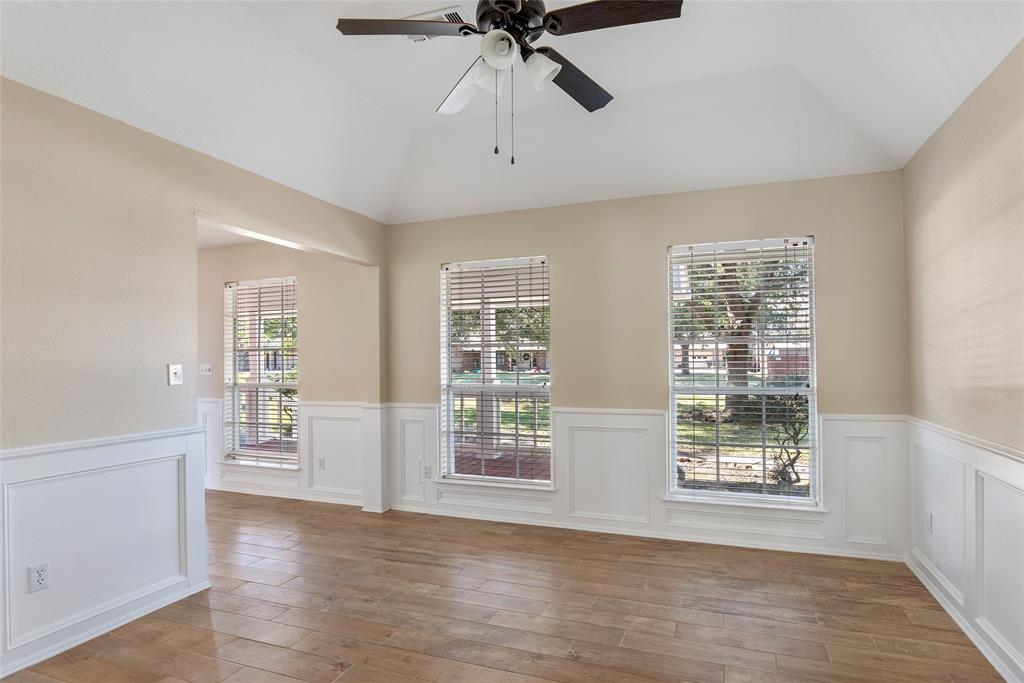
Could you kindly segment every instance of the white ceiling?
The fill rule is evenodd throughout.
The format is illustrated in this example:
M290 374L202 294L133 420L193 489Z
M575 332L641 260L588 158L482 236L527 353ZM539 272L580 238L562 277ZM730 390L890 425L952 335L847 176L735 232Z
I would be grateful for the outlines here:
M900 168L1024 35L1024 2L685 2L682 19L541 40L561 51L617 97L604 109L590 115L554 87L537 94L522 80L516 90L516 165L510 167L506 153L495 158L493 100L481 95L462 116L434 115L435 107L478 53L478 38L437 39L416 45L401 37L343 37L333 28L338 16L400 17L456 3L471 21L475 2L377 0L368 2L26 3L2 2L2 74L386 223L649 194ZM502 148L508 150L508 99L504 99L500 124Z

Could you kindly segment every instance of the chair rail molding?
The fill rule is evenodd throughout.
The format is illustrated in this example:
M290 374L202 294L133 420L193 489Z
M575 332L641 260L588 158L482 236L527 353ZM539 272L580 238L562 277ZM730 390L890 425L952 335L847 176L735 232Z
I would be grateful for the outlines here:
M204 433L200 426L4 450L0 472L4 518L2 532L4 559L2 567L3 612L0 621L0 675L8 675L191 594L207 588L204 485ZM50 566L51 586L45 590L28 592L27 567L45 562ZM119 541L127 536L138 540L129 548ZM116 549L97 556L95 547ZM84 566L79 559L85 555L93 560Z

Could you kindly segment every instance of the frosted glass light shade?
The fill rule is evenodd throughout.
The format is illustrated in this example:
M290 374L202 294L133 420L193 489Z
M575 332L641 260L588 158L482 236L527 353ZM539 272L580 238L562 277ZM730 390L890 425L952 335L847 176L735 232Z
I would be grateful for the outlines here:
M486 92L500 96L502 95L505 73L492 68L486 64L483 64L474 79L475 84Z
M526 71L536 90L539 91L543 88L555 78L561 70L562 66L540 53L534 52L527 59L525 63Z
M503 70L510 68L518 56L519 48L511 34L501 29L495 29L488 32L481 41L481 54L487 65L494 69Z

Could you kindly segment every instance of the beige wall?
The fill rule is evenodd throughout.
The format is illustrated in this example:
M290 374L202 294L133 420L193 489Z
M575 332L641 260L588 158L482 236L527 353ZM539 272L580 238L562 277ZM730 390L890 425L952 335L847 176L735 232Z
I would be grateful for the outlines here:
M318 247L360 261L383 263L384 233L376 222L4 78L0 89L2 169L2 249L0 281L0 376L0 445L6 448L194 425L197 390L195 217L197 212L220 221ZM186 383L173 388L166 385L166 363L183 363Z
M1021 42L914 156L904 171L905 219L910 327L910 414L976 436L1024 449L1024 46Z
M544 254L550 256L552 308L553 404L565 407L664 409L667 405L667 296L666 249L669 245L812 234L816 237L816 273L819 410L830 413L905 414L907 406L905 287L900 173L894 172L636 198L387 227L389 400L396 402L438 402L439 389L439 267L442 262Z
M198 251L198 363L213 364L214 375L199 378L199 396L206 398L223 398L224 387L224 282L296 275L298 282L299 338L299 396L301 400L379 402L379 386L375 380L377 365L375 359L379 352L375 330L379 329L379 309L374 305L377 299L378 269L349 263L334 256L257 243Z
M334 368L332 377L302 390L304 400L380 400L385 375L390 402L436 402L438 390L438 265L446 261L538 254L551 256L554 403L561 406L662 409L666 403L665 248L673 244L806 234L816 235L819 407L826 413L906 413L1019 447L1024 443L1024 267L1024 177L1023 47L1019 47L917 154L902 175L896 172L656 196L394 226L383 230L372 221L9 80L2 80L2 375L0 444L8 447L191 425L197 392L195 214L302 243L360 262L387 265L388 270L363 269L364 304L366 373ZM166 387L165 366L169 361L185 364L186 386ZM901 228L905 220L908 244L905 264ZM217 396L220 388L204 384L202 394ZM909 297L910 341L905 330Z

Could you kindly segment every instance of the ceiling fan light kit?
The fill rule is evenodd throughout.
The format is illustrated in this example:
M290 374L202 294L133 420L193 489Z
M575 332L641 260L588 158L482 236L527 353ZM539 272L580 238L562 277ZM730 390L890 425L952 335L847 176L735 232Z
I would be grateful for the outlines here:
M492 68L496 70L504 70L510 68L519 54L519 47L511 34L501 29L494 29L486 33L481 43L481 54L485 62Z
M496 94L500 97L503 93L504 80L504 72L493 68L484 63L475 76L472 82L479 88L490 94Z
M614 97L555 49L546 46L533 48L532 44L545 34L558 36L681 17L682 0L596 0L547 12L544 0L479 0L476 9L476 25L457 21L406 19L338 19L337 28L343 35L397 35L438 37L442 36L459 37L482 35L480 55L470 66L438 107L438 113L451 114L460 113L472 99L475 85L495 95L497 116L497 97L501 91L502 71L511 71L518 56L524 60L528 77L538 91L551 81L588 111L593 112L606 106Z
M534 87L538 92L554 79L558 75L561 70L561 65L538 52L533 52L525 61L526 72Z
M515 46L514 54L519 54L525 62L538 53L559 65L559 70L551 74L543 73L552 68L541 60L535 68L539 72L536 81L528 64L527 70L535 84L552 81L591 113L611 102L612 96L567 59L550 47L534 49L529 46L545 34L558 36L681 17L682 0L596 0L547 12L544 0L479 0L476 9L476 25L455 21L404 19L338 19L337 28L343 35L396 35L464 37L474 35L484 35L483 43L501 43L506 49L509 38ZM459 107L443 103L439 110L443 113L457 113L469 102L464 96ZM469 79L469 83L474 83L478 75L472 64L460 80ZM492 57L500 63L504 63L495 49ZM487 57L488 47L481 44L481 54ZM495 66L488 58L488 64L493 68L509 68ZM457 82L452 92L460 89Z

